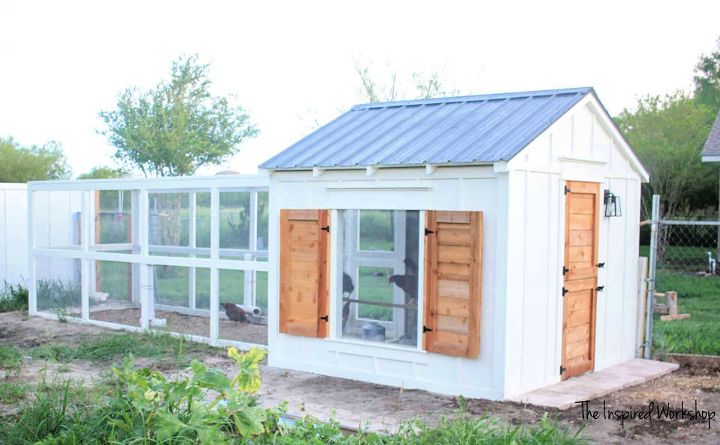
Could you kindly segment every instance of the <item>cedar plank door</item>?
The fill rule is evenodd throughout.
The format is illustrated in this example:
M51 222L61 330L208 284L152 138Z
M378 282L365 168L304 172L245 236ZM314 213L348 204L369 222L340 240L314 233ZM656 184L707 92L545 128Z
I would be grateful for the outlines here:
M592 371L594 367L596 312L597 301L598 251L600 192L600 184L587 182L567 181L565 228L565 262L563 292L563 322L561 378L565 379Z
M426 211L425 263L426 279L425 302L424 347L427 351L462 357L475 357L479 355L480 335L482 267L483 213L475 211Z
M280 318L279 328L281 333L312 337L326 337L328 329L328 284L329 210L312 210L280 209Z

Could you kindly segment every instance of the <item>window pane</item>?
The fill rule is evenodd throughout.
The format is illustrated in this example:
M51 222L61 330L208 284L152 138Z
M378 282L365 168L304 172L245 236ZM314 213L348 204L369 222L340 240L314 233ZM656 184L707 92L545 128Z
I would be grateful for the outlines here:
M369 301L385 303L393 303L393 289L391 284L388 280L392 273L392 269L379 267L367 267L359 266L359 274L358 299L362 301ZM358 318L386 321L392 321L392 307L358 303Z
M340 249L341 269L336 272L341 295L336 299L340 313L338 330L343 338L390 343L411 346L417 346L418 273L419 211L345 210L339 212L338 244Z
M359 249L365 251L394 251L394 243L393 211L377 210L359 210Z

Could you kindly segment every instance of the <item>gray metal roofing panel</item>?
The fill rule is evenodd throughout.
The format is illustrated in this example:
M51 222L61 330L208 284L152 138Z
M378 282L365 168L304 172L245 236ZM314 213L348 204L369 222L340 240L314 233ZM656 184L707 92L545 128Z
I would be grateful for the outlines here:
M426 164L487 163L510 159L586 95L592 92L591 88L568 89L496 94L358 105L260 165L264 169L295 169L367 166L397 166Z
M713 126L712 127L709 135L704 145L702 153L703 156L720 156L720 113L719 111Z

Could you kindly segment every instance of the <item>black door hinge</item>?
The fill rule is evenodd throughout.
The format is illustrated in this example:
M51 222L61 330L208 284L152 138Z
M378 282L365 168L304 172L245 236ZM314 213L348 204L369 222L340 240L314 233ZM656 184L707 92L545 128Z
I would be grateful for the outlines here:
M567 185L565 185L564 188L564 194L566 195L571 192L571 191Z
M597 267L599 268L603 268L605 266L605 262L599 262L598 264L597 262Z
M432 330L433 329L426 326L423 326L423 333L431 332Z
M567 274L570 270L568 267L564 266L563 265L562 273L563 275Z
M602 291L604 290L604 286L599 286L595 289L598 291Z
M562 289L562 294L563 298L568 292L568 289L564 287Z
M427 228L426 227L424 232L426 236L431 234L435 233L434 231Z
M329 321L329 317L330 316L327 315L319 317L319 319L324 321L327 322Z
M560 364L559 372L560 370L560 375L562 375L566 370L566 368L561 365Z
M330 226L328 225L329 226L324 226L319 230L325 231L329 233L330 231Z

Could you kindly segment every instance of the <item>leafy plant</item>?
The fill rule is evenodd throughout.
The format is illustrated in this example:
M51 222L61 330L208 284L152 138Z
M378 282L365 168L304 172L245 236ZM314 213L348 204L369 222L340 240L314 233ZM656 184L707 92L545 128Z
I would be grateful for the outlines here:
M169 380L160 372L146 369L134 370L132 357L126 359L122 367L112 369L119 384L115 399L115 406L120 409L111 424L117 431L131 436L139 432L145 440L164 442L175 442L226 443L228 436L253 437L265 432L264 423L267 419L266 412L251 394L258 390L260 379L259 364L265 355L264 351L256 348L245 354L241 354L234 348L230 348L227 355L237 363L239 375L231 380L220 371L208 368L197 360L190 364L190 376Z

